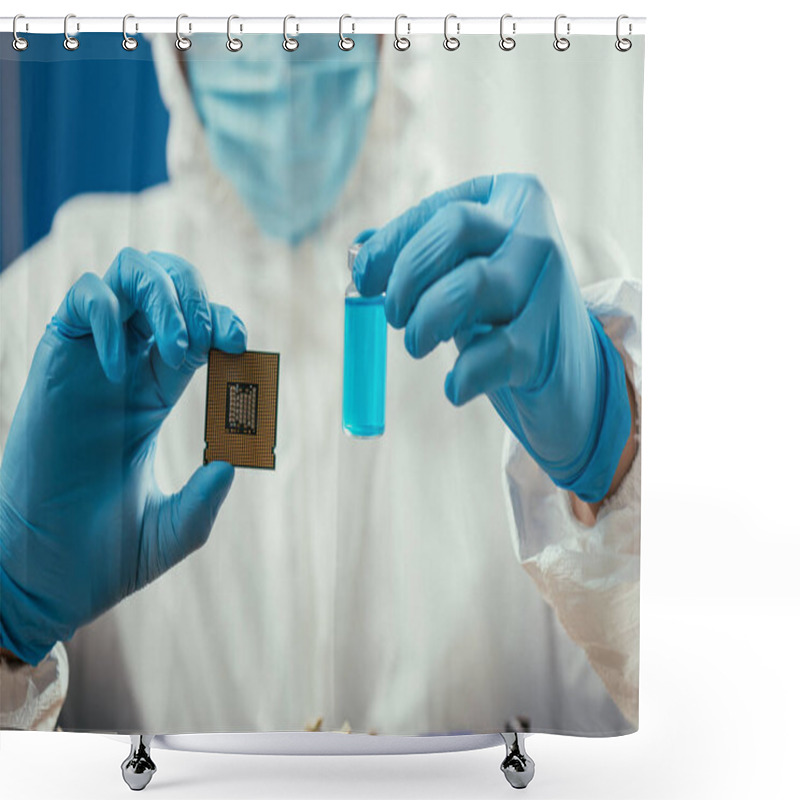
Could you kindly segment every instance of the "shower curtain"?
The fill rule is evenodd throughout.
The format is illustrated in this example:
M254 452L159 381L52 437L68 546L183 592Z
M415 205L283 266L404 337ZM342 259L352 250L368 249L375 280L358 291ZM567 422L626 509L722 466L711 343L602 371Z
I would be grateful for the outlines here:
M294 51L280 35L251 34L229 49L225 34L195 34L181 50L172 35L153 35L127 51L115 35L83 34L72 51L56 35L32 35L24 52L2 38L2 270L0 282L0 725L6 728L159 733L325 731L416 735L521 730L592 736L624 735L638 728L643 36L622 52L612 36L571 36L569 49L554 48L552 36L527 35L506 51L495 36L467 36L451 51L436 36L413 36L405 49L390 36L357 34L349 51L336 35L300 34ZM280 353L274 471L204 461L208 352ZM386 319L385 432L365 440L342 430L345 294L352 277L360 296L381 298ZM347 248L363 243L351 277Z

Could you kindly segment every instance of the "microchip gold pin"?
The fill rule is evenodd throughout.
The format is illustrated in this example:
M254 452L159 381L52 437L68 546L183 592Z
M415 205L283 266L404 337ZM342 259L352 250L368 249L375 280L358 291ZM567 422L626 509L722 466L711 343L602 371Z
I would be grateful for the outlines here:
M213 349L209 352L206 411L204 463L221 460L236 466L275 469L275 454L279 366L279 353L249 351L234 355Z

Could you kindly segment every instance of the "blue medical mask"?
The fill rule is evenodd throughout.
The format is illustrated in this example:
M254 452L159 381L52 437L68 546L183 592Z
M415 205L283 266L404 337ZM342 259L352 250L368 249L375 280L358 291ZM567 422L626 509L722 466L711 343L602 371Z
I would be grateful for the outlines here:
M196 36L186 56L189 82L193 99L206 133L210 152L216 165L231 180L262 230L269 235L296 244L316 228L334 204L361 149L377 85L377 36L358 36L356 48L348 52L339 50L337 35L311 34L300 37L300 47L294 52L283 51L281 35L244 36L244 47L237 53L228 52L217 36Z

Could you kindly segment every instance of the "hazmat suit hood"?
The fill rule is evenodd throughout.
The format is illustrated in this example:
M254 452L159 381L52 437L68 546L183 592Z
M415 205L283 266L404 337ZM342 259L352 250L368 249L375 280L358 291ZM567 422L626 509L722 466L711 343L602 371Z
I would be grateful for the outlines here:
M243 236L264 236L233 184L215 163L206 133L196 107L182 60L186 57L176 49L170 35L158 34L150 37L160 92L169 114L169 124L166 153L169 181L206 200L206 207L213 207L215 224L233 225ZM414 139L413 151L405 160L404 171L409 179L406 185L415 191L416 199L403 202L417 202L425 192L436 167L432 150L418 137L409 137L410 130L420 115L418 103L413 102L414 86L424 87L426 67L389 47L380 46L377 56L377 91L365 137L366 142L357 158L334 205L347 207L351 199L365 206L364 191L373 191L384 203L387 191L392 191L382 181L365 180L365 173L375 175L385 170L385 160L392 152L401 155L410 138ZM225 50L220 36L220 59L235 57ZM381 61L394 57L397 61L390 69L383 68ZM313 238L318 231L314 229L307 238ZM373 141L381 142L378 148L371 145ZM405 209L398 203L397 214ZM381 225L388 220L375 220Z

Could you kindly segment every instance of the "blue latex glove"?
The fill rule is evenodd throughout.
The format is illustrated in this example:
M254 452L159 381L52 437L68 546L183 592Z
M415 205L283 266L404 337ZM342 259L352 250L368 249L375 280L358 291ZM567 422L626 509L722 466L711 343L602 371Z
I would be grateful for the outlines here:
M233 481L234 469L228 463L214 462L199 468L180 492L167 497L157 488L153 466L159 428L212 347L236 354L246 348L246 328L230 309L209 302L201 276L195 268L177 256L124 249L103 278L87 272L72 287L40 340L7 440L0 469L0 645L31 664L40 661L57 641L70 639L75 630L166 571L206 541L219 508Z
M445 383L445 394L457 406L485 392L506 424L557 485L592 503L606 496L630 432L631 415L622 360L597 320L589 313L582 298L546 192L535 177L515 174L480 177L433 195L368 237L354 262L354 279L359 292L367 296L386 291L386 320L396 328L405 327L405 346L411 355L420 359L444 341L454 338L460 353Z

